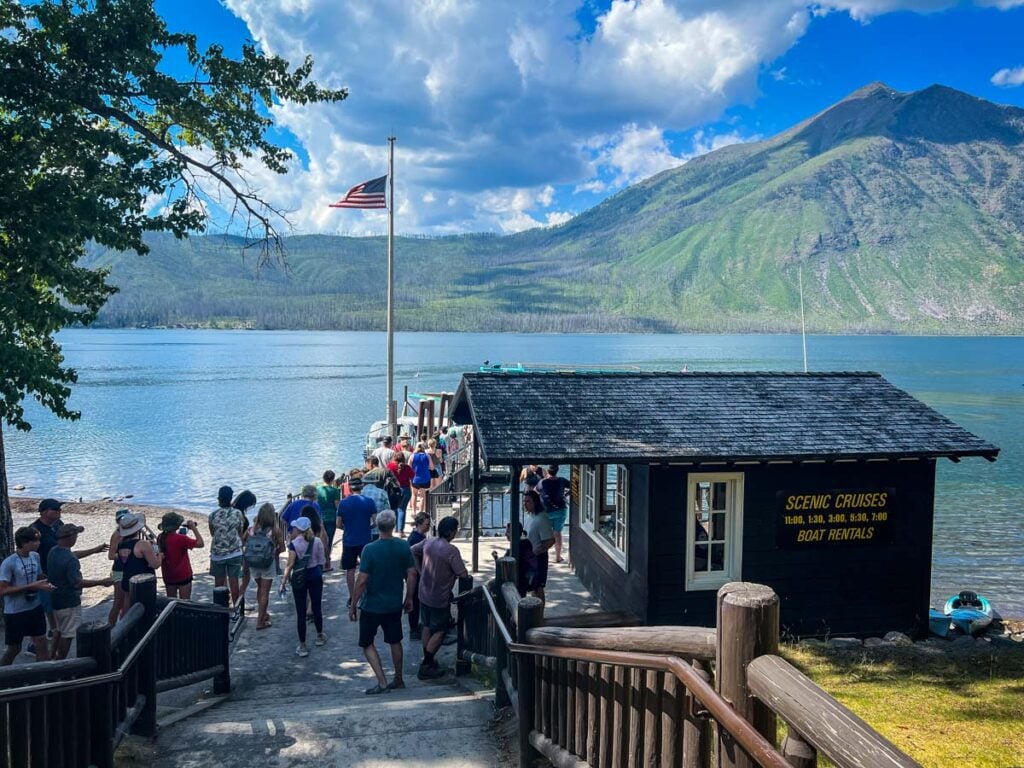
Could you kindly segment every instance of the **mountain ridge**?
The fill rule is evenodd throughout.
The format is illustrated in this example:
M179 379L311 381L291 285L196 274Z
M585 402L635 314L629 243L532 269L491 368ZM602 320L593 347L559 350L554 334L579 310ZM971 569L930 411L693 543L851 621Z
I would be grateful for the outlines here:
M396 240L398 326L407 330L790 331L799 326L797 285L802 271L809 330L832 332L1017 333L1024 331L1024 110L992 103L939 84L907 93L873 82L787 130L761 141L724 147L630 186L562 225L511 235L476 234ZM384 320L383 239L308 235L288 238L289 272L273 267L258 274L232 257L219 236L193 238L188 244L155 237L151 257L91 251L86 263L112 266L112 281L123 289L100 314L105 325L215 324L309 328L382 328Z

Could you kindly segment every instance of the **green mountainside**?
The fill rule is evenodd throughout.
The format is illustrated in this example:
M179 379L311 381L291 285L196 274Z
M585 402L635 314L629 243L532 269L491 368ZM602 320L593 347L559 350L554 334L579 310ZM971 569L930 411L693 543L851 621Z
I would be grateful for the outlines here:
M940 85L906 94L873 83L794 128L765 141L726 147L634 185L561 226L508 236L485 235L396 239L396 301L399 329L619 331L787 331L799 328L799 276L802 271L807 329L817 331L924 333L1019 333L1024 331L1024 110L990 103ZM101 313L102 325L247 324L259 328L383 328L385 315L385 241L381 238L305 236L287 239L287 266L256 269L252 257L242 258L237 239L228 237L154 238L149 256L97 251L87 256L90 265L110 265L120 292Z

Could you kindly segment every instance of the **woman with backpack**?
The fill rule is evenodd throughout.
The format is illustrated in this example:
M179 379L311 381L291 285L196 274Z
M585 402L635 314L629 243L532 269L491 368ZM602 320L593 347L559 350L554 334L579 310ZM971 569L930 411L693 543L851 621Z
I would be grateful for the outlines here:
M296 651L296 655L303 658L310 654L306 643L306 610L307 596L312 608L317 635L314 645L322 646L327 642L323 630L322 602L323 580L322 570L325 563L325 552L321 539L312 533L310 518L300 517L292 522L291 540L288 545L288 561L285 569L284 582L291 585L296 611L297 628L299 641Z
M254 524L246 532L243 547L243 561L247 564L251 578L255 579L257 588L257 603L258 611L256 629L263 630L273 625L268 611L270 590L277 571L277 555L284 551L284 543L274 505L268 502L259 507Z

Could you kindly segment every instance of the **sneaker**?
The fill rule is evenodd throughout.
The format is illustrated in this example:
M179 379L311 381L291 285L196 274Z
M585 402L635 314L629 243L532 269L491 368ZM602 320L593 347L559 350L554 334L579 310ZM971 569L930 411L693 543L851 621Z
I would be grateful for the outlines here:
M437 664L429 665L424 663L420 665L417 674L418 679L422 680L437 679L445 676L446 671Z
M327 641L326 635L323 632L317 635L314 645L319 646L324 646Z
M309 651L307 647L304 643L299 643L296 649L296 655L300 657L304 658L309 656Z

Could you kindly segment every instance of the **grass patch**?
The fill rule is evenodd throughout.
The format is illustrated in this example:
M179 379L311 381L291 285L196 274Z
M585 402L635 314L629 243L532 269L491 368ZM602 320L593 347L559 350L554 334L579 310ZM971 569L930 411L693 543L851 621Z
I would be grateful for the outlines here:
M839 652L825 647L787 644L780 654L889 740L926 767L969 766L973 768L1024 766L1024 648L977 648L966 652L926 647L888 647Z

